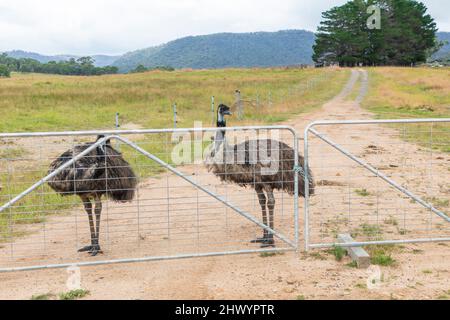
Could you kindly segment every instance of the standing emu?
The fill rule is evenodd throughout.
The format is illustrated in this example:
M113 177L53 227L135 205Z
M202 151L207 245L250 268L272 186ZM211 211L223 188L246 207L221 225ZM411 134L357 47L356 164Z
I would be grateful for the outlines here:
M286 144L275 140L261 139L250 141L246 141L240 144L231 146L226 142L225 135L226 131L222 130L217 132L214 141L214 148L211 153L211 157L207 162L207 167L211 171L223 181L235 183L241 186L254 188L257 194L262 210L263 223L274 230L274 216L275 198L273 192L275 190L282 190L292 195L294 194L294 178L295 156L298 156L298 165L304 168L304 158L298 154L296 155L294 150ZM277 159L279 163L277 172L272 172L269 174L263 171L272 165L271 160L268 160L269 165L261 157L260 151L263 152L262 148L268 148L264 151L273 158L273 152L279 152ZM252 241L252 243L260 243L262 248L275 246L273 234L264 229L263 237ZM231 115L230 108L222 104L218 106L217 119L217 127L226 127L225 115ZM304 179L300 176L298 180L298 186L299 196L305 197ZM309 185L310 195L314 195L314 183L312 173L308 167ZM259 157L250 162L251 155L256 155ZM269 221L267 221L267 213L266 206L269 214ZM242 152L246 154L238 154Z
M78 252L89 252L93 257L102 252L99 243L100 229L100 225L102 206L101 198L104 195L117 202L127 202L133 199L135 190L137 183L137 179L128 162L124 160L120 152L116 151L111 145L110 140L108 140L78 160L72 165L66 168L53 177L48 183L51 188L62 196L74 195L78 195L82 200L89 219L91 241L91 245L81 248ZM94 144L92 143L86 143L75 147L65 152L54 161L50 166L49 173L54 171L68 161ZM96 219L95 226L92 211L93 206L91 201L95 201L95 213ZM98 136L97 141L105 137L103 136Z

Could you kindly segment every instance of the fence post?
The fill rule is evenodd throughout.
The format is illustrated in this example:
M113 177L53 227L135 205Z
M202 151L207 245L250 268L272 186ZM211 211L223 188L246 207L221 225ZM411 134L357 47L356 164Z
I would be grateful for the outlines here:
M268 99L268 104L270 110L272 106L272 94L270 90L269 92Z
M243 117L243 110L242 105L241 94L240 90L236 90L235 92L235 96L236 102L235 102L237 109L237 115L239 120L241 120Z
M213 95L211 98L211 106L212 122L212 127L216 126L215 125L215 98Z
M115 118L115 126L116 130L120 130L120 123L119 118L120 114L117 112L116 111ZM117 149L120 153L120 145L121 145L120 141L117 141Z
M177 128L177 105L175 102L173 105L173 114L174 114L173 118L174 124L174 128Z

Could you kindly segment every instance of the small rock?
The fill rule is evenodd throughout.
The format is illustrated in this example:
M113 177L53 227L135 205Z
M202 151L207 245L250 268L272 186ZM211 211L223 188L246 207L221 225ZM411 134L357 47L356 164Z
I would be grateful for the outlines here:
M298 282L294 279L289 279L286 281L288 285L293 285L297 283Z
M289 288L285 288L282 290L286 293L289 293L290 294L294 292L296 290L294 288L290 287L291 288L287 287Z

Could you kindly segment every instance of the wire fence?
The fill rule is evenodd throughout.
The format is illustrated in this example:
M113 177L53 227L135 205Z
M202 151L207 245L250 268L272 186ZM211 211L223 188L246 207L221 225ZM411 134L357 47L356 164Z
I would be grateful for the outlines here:
M331 72L322 72L312 77L302 80L295 84L282 89L278 88L271 89L265 88L256 88L256 92L248 93L239 89L235 89L234 97L229 99L234 101L230 106L236 113L238 119L242 120L247 117L256 118L263 113L273 114L273 107L284 104L291 101L294 97L303 95L316 89L318 85L327 82L331 76ZM177 126L179 114L182 114L183 106L174 102L171 107L173 114L173 127L176 128ZM221 102L216 101L215 96L212 96L210 101L211 111L211 125L215 127L216 115L216 109Z
M232 174L238 177L248 173L248 166L257 168L257 162L248 164L245 172L241 172L246 164L227 167L221 172L209 171L205 164L215 145L211 138L217 133L215 129L142 130L114 131L19 134L1 134L0 140L0 270L5 271L67 266L72 264L83 265L152 260L239 253L295 250L298 240L298 221L295 217L298 198L283 191L275 191L274 227L264 220L256 188L263 183L257 179L258 170L254 170L254 179L244 188L234 181L221 182L220 176L228 176L227 168L234 168ZM226 128L227 142L231 145L266 137L273 137L287 144L272 150L272 154L283 152L287 145L297 153L297 138L291 128L274 127ZM118 177L118 172L129 165L138 181L134 196L130 202L117 202L110 200L127 191L118 187L117 181L134 179L130 173ZM250 241L262 236L264 229L275 236L275 248ZM49 181L70 185L64 198L49 187ZM88 218L89 206L96 226L101 223L93 237ZM50 165L67 150L63 169L60 164L49 170ZM98 199L95 195L102 195L102 211L98 212ZM114 158L123 159L129 163L113 161ZM277 161L295 161L284 157ZM106 137L96 140L96 135L106 135ZM100 250L93 250L96 240ZM77 251L87 245L85 252ZM286 179L282 183L295 183ZM111 152L120 148L121 153Z
M305 130L305 155L317 182L314 195L305 209L305 245L307 249L312 248L330 247L337 244L337 235L342 234L351 234L356 241L349 246L356 246L370 244L385 244L440 241L450 241L450 119L420 119L416 120L380 120L315 122Z

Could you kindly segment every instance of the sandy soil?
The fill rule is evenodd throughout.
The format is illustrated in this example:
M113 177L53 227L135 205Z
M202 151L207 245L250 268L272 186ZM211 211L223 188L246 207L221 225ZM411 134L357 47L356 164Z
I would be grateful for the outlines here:
M348 257L341 263L325 252L315 250L309 253L289 252L268 257L257 254L81 267L82 287L90 291L89 299L295 299L299 297L309 299L431 299L450 295L450 247L443 243L428 244L399 246L394 252L395 266L360 270L347 267ZM52 217L48 223L22 226L29 235L19 239L10 246L0 246L0 257L9 257L14 252L14 259L1 258L2 268L47 263L58 263L179 254L193 252L254 249L248 241L260 233L256 226L200 194L186 183L171 175L149 180L142 182L137 200L130 204L118 205L108 204L102 223L104 230L102 237L104 255L93 258L75 252L89 240L86 217L82 210L72 210L64 216ZM314 138L311 142L311 165L319 184L316 196L311 199L311 239L313 243L332 241L335 232L357 232L363 223L383 225L383 234L390 239L450 235L449 229L441 220L400 195L323 143ZM447 154L432 153L414 144L408 144L399 137L398 130L380 126L355 126L351 128L335 127L316 129L422 197L432 195L441 199L449 199L448 170L450 158ZM373 116L358 106L367 91L367 73L353 70L351 78L341 94L315 112L297 117L286 123L296 128L301 133L307 124L315 120L336 119L365 119ZM66 284L68 275L65 269L46 270L0 274L0 299L29 299L32 295L67 291ZM259 209L252 191L233 186L220 184L200 166L184 166L183 172L220 194L225 194L232 201L259 218ZM277 193L277 220L277 230L290 239L294 237L291 197ZM356 101L346 101L357 81L363 81ZM369 195L358 197L353 190L365 189ZM167 186L171 186L170 203L167 203ZM368 286L375 277L382 279L374 286ZM370 239L370 235L360 234L357 240ZM185 198L195 199L196 203L187 204ZM399 223L383 223L388 219Z

